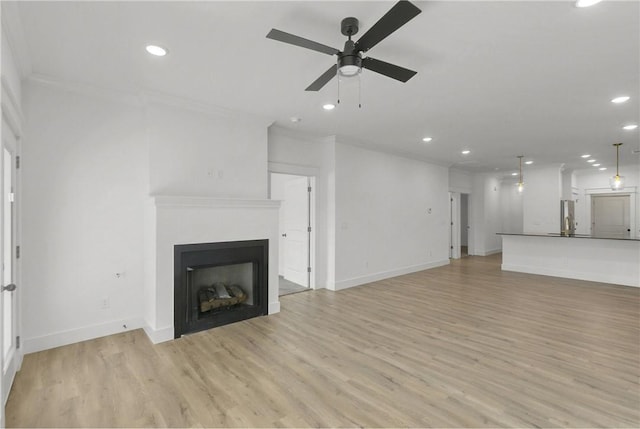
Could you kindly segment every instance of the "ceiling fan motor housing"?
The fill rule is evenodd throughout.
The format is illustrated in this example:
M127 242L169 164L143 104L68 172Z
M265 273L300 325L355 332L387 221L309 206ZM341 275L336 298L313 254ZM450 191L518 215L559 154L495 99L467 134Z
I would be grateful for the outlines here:
M348 66L354 66L358 68L358 70L362 68L362 58L360 52L356 50L354 41L348 40L345 44L343 52L338 53L338 67L343 75L349 75L342 72L344 71L343 67ZM353 67L347 67L347 69L353 69Z

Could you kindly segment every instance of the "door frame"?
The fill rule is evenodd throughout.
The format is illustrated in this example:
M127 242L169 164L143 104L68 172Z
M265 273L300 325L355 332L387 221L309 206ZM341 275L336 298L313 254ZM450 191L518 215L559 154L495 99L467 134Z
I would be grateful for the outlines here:
M640 226L638 223L638 213L636 213L637 201L637 187L625 187L624 189L616 191L610 189L600 188L585 189L584 219L583 222L588 225L588 233L592 234L592 196L607 196L618 195L622 196L626 195L630 195L629 208L630 212L629 215L630 227L636 234L640 233Z
M7 80L2 75L1 84L1 90L2 94L1 101L2 120L0 122L0 128L7 127L7 131L13 134L15 145L13 153L15 157L21 157L21 144L23 117L19 102ZM14 247L21 244L21 190L20 169L16 167L13 191L15 198L13 215L14 219L13 232ZM22 288L18 287L14 293L15 304L14 309L15 335L20 337L22 332ZM22 282L21 258L14 258L13 273L14 283L20 286ZM13 364L16 372L20 370L23 360L23 347L16 347ZM8 398L11 386L3 386L0 382L0 398ZM5 406L4 402L0 408L0 426L5 428ZM2 318L0 318L0 341L3 341L3 333ZM0 165L4 165L3 155L5 151L0 151ZM0 364L4 370L4 356L0 356ZM4 257L2 254L4 246L0 246L0 258ZM2 209L0 201L0 213L3 213ZM4 180L1 174L0 181ZM4 148L4 141L1 146ZM0 305L4 304L0 300Z
M311 228L308 239L309 252L308 253L308 265L311 269L309 275L308 288L315 290L317 286L316 279L317 275L316 264L316 256L317 240L316 233L317 229L316 214L316 189L317 183L316 178L319 173L319 169L311 167L301 166L290 164L268 162L268 179L269 199L271 196L271 174L286 174L290 175L303 176L308 178L311 189L309 196L309 207L308 211L309 221Z
M17 338L13 340L13 348L9 363L5 361L4 352L0 353L1 382L0 393L3 410L2 416L4 420L4 410L16 373L21 367L23 356L19 341L21 334L21 285L19 260L14 249L20 244L19 230L19 220L20 188L17 164L19 157L19 138L10 122L6 118L3 110L2 125L2 133L10 133L13 138L9 142L2 135L2 149L0 153L0 163L3 172L0 176L0 189L4 192L4 159L5 148L11 153L12 159L11 167L12 171L12 191L14 198L12 205L11 243L12 257L12 282L19 287L13 292L12 321L13 330L12 334ZM4 194L0 200L0 222L4 226ZM0 344L4 344L4 319L3 316L0 320ZM4 242L6 238L2 232L2 246L0 246L0 259L4 262ZM4 308L5 292L0 292L0 308ZM2 286L5 286L3 278Z

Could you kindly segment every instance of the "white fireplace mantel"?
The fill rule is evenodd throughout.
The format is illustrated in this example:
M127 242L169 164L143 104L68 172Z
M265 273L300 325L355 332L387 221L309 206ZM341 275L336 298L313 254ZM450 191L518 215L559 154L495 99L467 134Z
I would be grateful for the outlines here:
M265 239L269 240L269 275L268 314L279 313L280 306L278 298L278 217L280 202L271 200L233 199L191 196L151 196L145 211L146 230L145 236L145 317L147 334L154 343L174 339L174 245Z

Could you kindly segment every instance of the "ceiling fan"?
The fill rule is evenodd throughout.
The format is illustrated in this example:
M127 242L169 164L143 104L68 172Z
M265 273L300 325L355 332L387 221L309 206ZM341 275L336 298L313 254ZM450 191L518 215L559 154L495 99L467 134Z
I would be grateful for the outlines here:
M349 38L345 43L343 51L291 34L273 28L266 37L275 40L313 50L330 55L337 55L337 63L332 66L310 85L305 91L318 91L323 87L338 73L345 77L357 75L364 68L405 83L418 72L366 56L363 58L362 54L365 53L420 13L420 9L408 1L402 0L397 3L356 42L352 41L351 37L357 33L359 28L359 21L353 17L347 17L341 21L341 33Z

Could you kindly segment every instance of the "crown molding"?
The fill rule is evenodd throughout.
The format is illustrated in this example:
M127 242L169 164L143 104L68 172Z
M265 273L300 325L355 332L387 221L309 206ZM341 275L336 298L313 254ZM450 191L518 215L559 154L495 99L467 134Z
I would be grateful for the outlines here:
M155 91L144 89L128 91L105 86L72 81L67 81L54 76L40 73L33 73L25 80L29 83L42 85L85 96L99 98L117 103L123 103L135 107L147 107L153 104L167 106L234 120L242 120L258 124L266 128L274 123L272 119L244 112L232 110L206 103Z

